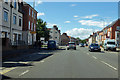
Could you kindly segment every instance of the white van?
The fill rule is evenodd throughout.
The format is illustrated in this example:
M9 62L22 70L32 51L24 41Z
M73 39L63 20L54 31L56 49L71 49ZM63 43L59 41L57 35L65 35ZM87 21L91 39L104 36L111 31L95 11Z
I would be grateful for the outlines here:
M104 44L103 47L104 45L104 50L108 51L106 50L112 50L116 51L116 46L117 48L116 43L117 42L113 39L107 39L109 40L104 40Z

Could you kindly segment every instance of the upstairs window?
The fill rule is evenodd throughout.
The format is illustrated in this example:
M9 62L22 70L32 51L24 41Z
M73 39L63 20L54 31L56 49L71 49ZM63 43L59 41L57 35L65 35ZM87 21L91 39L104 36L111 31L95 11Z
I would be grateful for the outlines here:
M34 31L36 31L36 25L34 25Z
M19 26L22 26L22 20L23 19L19 18Z
M29 15L31 15L31 9L29 7Z
M32 10L32 18L34 14L34 13Z
M4 11L4 21L8 22L8 12Z
M117 26L117 30L120 30L120 26Z
M34 13L34 19L36 19L36 13Z
M5 3L8 4L8 0L4 0Z
M16 6L17 4L16 0L14 0L14 8L18 7Z
M29 22L29 31L30 29L30 20Z
M16 24L16 16L13 16L13 24Z

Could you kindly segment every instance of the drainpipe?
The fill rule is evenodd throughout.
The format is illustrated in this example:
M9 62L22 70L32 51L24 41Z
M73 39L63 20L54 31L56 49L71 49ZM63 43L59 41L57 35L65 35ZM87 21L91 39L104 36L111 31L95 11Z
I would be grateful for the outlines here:
M12 10L13 6L12 5L12 0L10 3L10 42L12 45L12 25L11 27L12 21Z

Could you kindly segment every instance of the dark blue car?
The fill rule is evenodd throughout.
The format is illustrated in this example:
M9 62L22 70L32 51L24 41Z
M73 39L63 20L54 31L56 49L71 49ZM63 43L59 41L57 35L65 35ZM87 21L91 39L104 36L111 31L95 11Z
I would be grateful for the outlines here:
M99 45L95 43L92 43L89 47L89 51L101 51L101 49Z
M48 47L48 49L57 49L56 41L52 40L49 40L47 45Z

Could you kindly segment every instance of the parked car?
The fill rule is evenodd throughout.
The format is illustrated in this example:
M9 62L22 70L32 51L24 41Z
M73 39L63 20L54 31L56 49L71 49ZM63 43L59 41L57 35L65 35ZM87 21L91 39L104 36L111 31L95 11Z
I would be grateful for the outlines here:
M112 50L116 51L117 45L115 40L113 39L107 39L109 40L104 40L104 44L103 47L104 45L104 50L108 51L106 50Z
M89 46L89 50L90 52L93 51L101 51L101 49L99 45L95 43L93 43Z
M84 43L82 43L78 45L81 47L84 47Z
M49 40L47 45L48 47L48 49L57 49L58 47L58 45L55 40Z
M69 42L67 46L67 50L72 49L76 50L76 46L75 42Z

